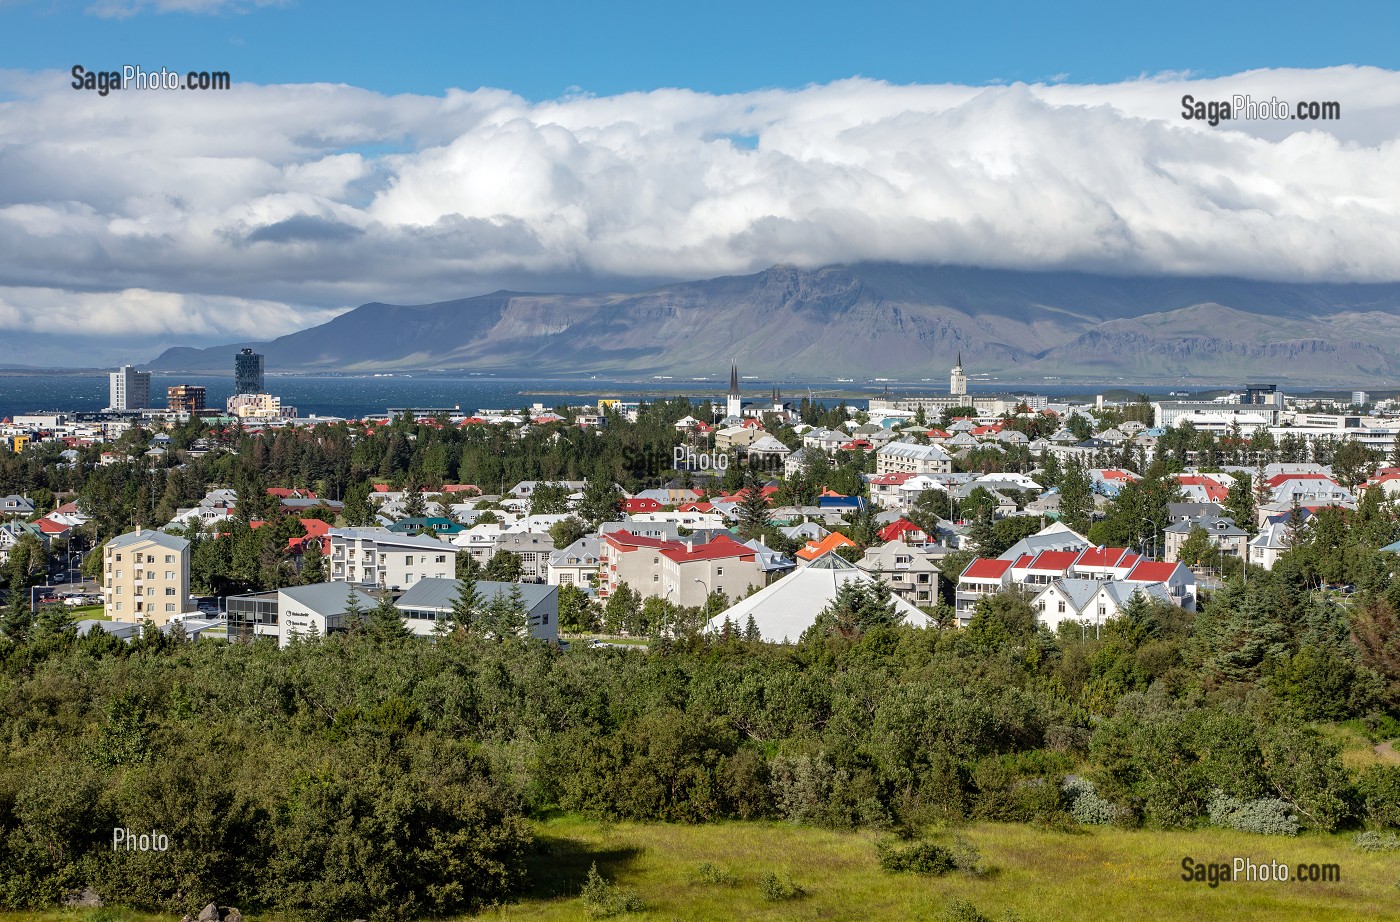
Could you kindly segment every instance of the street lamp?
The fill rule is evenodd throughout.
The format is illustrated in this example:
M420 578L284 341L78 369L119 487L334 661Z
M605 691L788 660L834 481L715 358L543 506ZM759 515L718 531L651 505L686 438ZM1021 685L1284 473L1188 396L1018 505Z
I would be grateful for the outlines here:
M705 590L704 613L704 618L706 626L708 626L708 605L710 592L709 591L708 584L703 580L695 577L694 582L701 584Z

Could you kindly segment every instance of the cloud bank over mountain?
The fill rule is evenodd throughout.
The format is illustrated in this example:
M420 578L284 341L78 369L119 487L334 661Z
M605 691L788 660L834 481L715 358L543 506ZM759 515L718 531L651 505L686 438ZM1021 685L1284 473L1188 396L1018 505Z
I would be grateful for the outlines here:
M1113 85L897 86L866 79L723 96L676 90L531 102L499 89L391 96L342 85L237 85L229 92L75 92L66 72L0 72L0 329L56 333L87 317L89 332L163 330L183 321L191 338L285 334L364 301L426 302L505 287L557 290L639 289L655 281L751 272L781 262L805 267L870 260L1129 274L1226 275L1292 281L1400 281L1400 73L1346 66L1323 70L1263 70L1210 80L1165 74ZM1259 99L1338 101L1339 121L1202 122L1182 120L1181 97L1226 101L1239 92Z

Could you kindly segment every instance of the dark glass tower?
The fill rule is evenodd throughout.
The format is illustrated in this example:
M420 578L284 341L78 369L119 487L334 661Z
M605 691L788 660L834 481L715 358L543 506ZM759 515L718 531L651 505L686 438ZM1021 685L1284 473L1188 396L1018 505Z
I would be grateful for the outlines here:
M263 355L253 352L251 348L244 348L235 357L235 393L239 395L264 393L264 378Z

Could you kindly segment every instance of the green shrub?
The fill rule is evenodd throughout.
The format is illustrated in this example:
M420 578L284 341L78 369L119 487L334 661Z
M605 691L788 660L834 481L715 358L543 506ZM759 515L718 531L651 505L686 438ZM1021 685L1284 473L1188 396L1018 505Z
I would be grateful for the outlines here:
M1296 835L1299 830L1298 816L1292 813L1290 805L1284 801L1272 798L1262 798L1251 800L1241 800L1217 791L1209 803L1208 810L1211 824L1219 827L1266 835Z
M889 843L880 843L877 847L878 861L883 870L893 873L914 873L930 875L942 875L956 868L953 853L948 849L930 842L916 842L902 848Z
M590 916L594 918L607 918L625 913L640 912L645 909L645 904L634 891L623 889L610 882L599 873L595 863L591 865L587 879L581 891L581 897Z
M992 918L982 913L969 901L959 899L953 901L949 906L945 916L946 922L995 922Z
M738 879L732 872L707 862L700 865L696 872L695 876L698 882L705 884L724 886L732 886L737 885Z
M1357 782L1357 792L1361 800L1367 824L1380 827L1400 828L1400 766L1372 765L1362 772Z
M787 876L780 878L774 872L767 872L761 880L761 890L766 900L773 902L787 901L799 898L805 895L805 890L796 884Z

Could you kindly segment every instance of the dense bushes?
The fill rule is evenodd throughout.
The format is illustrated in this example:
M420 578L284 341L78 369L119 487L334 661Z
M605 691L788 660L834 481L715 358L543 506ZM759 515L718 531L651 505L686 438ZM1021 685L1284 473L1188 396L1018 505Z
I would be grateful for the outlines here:
M1318 635L1328 625L1304 605L1278 637L1211 610L1193 627L1177 613L1142 605L1095 636L1033 630L1013 597L986 607L977 632L873 628L811 634L798 645L778 647L735 639L682 639L647 654L452 637L437 643L340 635L279 650L259 645L188 644L153 638L132 646L59 632L0 646L0 903L10 908L49 905L84 885L123 905L187 911L211 901L309 919L443 915L508 898L523 886L528 816L559 808L624 819L696 822L745 817L903 832L971 819L1181 827L1213 822L1258 831L1400 825L1400 770L1381 766L1349 779L1333 744L1302 720L1303 701L1328 684L1299 685L1286 634ZM167 852L112 852L112 828L167 834Z

